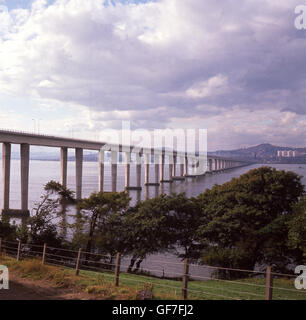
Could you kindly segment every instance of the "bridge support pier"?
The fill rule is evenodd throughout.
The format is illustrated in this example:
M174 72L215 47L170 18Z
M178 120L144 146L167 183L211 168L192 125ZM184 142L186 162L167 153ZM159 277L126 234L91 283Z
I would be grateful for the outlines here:
M149 177L149 166L151 154L145 154L145 186L158 186L160 185L159 178L160 167L159 162L159 155L154 155L154 182L150 182Z
M173 156L173 161L172 174L172 178L176 177L176 173L177 161L177 156Z
M217 164L217 159L214 159L214 171L215 173L218 169Z
M60 152L60 156L61 174L61 184L65 187L67 187L67 166L68 152L66 147L61 147Z
M98 161L98 165L99 187L99 192L103 192L104 190L104 167L105 157L105 153L103 149L101 149L99 150Z
M184 158L180 157L179 159L180 159L179 169L180 168L179 176L176 176L177 157L178 156L174 156L173 161L173 173L172 180L177 180L181 181L185 180L184 173Z
M144 183L146 187L149 183L150 167L150 155L148 154L144 154L144 158L145 174L145 179Z
M184 169L185 171L184 166L184 158L181 157L180 160L180 176L183 177L184 175L184 171L185 173Z
M188 176L188 158L186 155L184 158L184 176Z
M116 192L117 190L117 170L118 152L116 151L111 151L111 167L112 185L112 192Z
M29 213L28 202L28 197L29 191L28 193L29 187L29 168L30 152L30 148L29 144L21 144L20 149L20 154L21 174L21 208L22 212L27 213Z
M136 154L136 189L138 190L142 190L141 185L141 154L137 153Z
M209 167L208 165L209 169L209 173L212 173L213 171L213 160L211 159L207 160L209 161Z
M131 156L130 152L126 152L124 153L125 169L125 190L128 190L130 186L130 164Z
M160 179L160 182L164 182L164 171L165 159L165 155L163 154L161 155L160 156L160 168L159 166L160 171L159 175Z
M169 182L172 183L173 181L173 171L175 166L174 165L174 158L171 154L169 157Z
M76 170L76 199L79 200L82 198L82 180L83 162L83 149L79 148L76 148L75 151Z
M159 180L159 170L160 172L159 166L160 166L159 162L158 155L156 155L154 156L155 170L155 185L158 185L156 186L160 185Z
M9 143L3 143L2 150L2 173L3 193L3 211L5 211L9 210L10 189L10 177L11 157L11 144Z

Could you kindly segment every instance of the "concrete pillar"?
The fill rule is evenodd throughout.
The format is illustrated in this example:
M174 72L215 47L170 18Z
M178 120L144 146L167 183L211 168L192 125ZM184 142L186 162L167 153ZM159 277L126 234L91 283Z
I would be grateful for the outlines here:
M137 153L136 154L136 185L137 189L141 189L141 154Z
M172 177L176 177L176 171L177 161L177 157L175 154L173 157L173 162L172 173Z
M184 174L184 159L182 156L180 159L180 176L182 176L183 178Z
M217 171L218 170L218 166L217 159L214 159L214 171Z
M67 169L68 153L68 149L65 147L61 147L60 152L60 160L61 172L61 176L60 180L62 185L65 187L67 187Z
M82 180L83 162L83 149L79 148L76 148L75 151L76 170L76 199L79 200L82 198Z
M160 167L159 161L159 157L158 155L154 155L155 171L155 184L158 185L159 183L159 165Z
M148 185L150 183L149 178L150 161L150 155L148 154L144 154L144 158L145 174L145 185Z
M117 170L118 152L116 151L111 151L111 166L112 184L112 192L116 192L117 190Z
M126 152L124 153L125 167L125 189L128 189L130 186L130 166L131 156L130 152Z
M188 158L189 157L185 156L184 161L184 175L187 176L188 176Z
M165 159L165 155L160 155L160 182L163 182L164 180L164 169Z
M10 188L10 173L11 153L11 144L9 143L3 143L2 150L2 173L3 193L3 210L8 210L9 208Z
M29 211L28 204L28 198L29 178L29 166L30 152L30 148L29 144L21 144L20 147L20 154L21 174L21 210L25 212Z
M149 187L147 184L145 187L145 196L144 194L145 200L149 199Z
M169 164L169 181L172 182L173 178L173 166L174 168L173 161L173 156L171 155L168 156Z
M209 172L212 172L213 170L212 163L212 159L208 159L209 163Z
M104 190L104 169L105 155L105 151L102 149L99 150L98 160L98 164L99 186L99 192L103 192Z

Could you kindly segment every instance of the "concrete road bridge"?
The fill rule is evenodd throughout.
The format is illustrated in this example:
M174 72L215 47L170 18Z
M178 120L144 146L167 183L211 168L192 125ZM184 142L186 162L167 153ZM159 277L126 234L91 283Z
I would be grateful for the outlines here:
M68 149L75 149L75 169L76 197L79 201L82 197L83 155L83 150L94 150L98 151L99 155L98 159L99 191L104 191L104 178L105 152L111 152L111 171L112 187L110 191L117 192L117 176L118 154L121 153L124 160L125 168L125 190L142 190L141 180L142 166L144 166L144 171L145 177L144 182L146 186L157 186L163 183L171 183L176 180L183 180L187 178L210 173L222 172L234 168L249 165L250 163L243 161L211 155L204 155L198 156L194 154L174 150L143 148L135 146L111 145L105 142L93 141L63 137L29 133L9 130L0 130L0 141L2 144L2 171L3 197L2 214L12 214L29 215L28 199L29 179L30 146L40 146L60 148L60 183L67 187L67 171ZM10 208L10 187L11 165L11 144L20 144L21 187L21 209L14 209ZM133 165L131 158L132 153L136 159L135 163L136 167L136 186L130 186L130 166ZM150 181L150 164L153 164L154 176L154 181ZM165 178L165 165L169 165L169 177Z

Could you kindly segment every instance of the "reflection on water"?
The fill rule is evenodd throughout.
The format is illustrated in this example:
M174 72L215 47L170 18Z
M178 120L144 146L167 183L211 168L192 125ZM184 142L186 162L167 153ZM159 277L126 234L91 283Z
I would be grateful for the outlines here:
M133 205L137 200L151 198L163 193L167 194L184 192L189 196L196 196L216 184L222 184L228 181L232 178L237 177L251 169L260 167L262 165L256 164L251 166L228 170L224 173L212 174L192 178L188 178L184 181L175 181L172 183L164 183L159 186L144 186L142 191L130 191ZM43 191L43 187L48 181L53 180L59 181L60 177L60 163L56 161L30 161L29 205L31 209L39 200ZM156 275L174 276L178 273L181 274L182 270L181 262L177 257L172 254L155 254L147 258L142 264L142 269L153 270ZM83 175L83 197L89 196L91 192L98 190L98 167L97 163L91 162L84 162ZM11 169L11 190L10 207L15 209L20 208L20 164L19 160L12 160ZM58 225L62 236L71 238L72 234L67 227L67 223L72 219L71 216L77 214L71 208L63 205ZM304 177L302 180L306 186L306 165L282 164L270 165L280 170L291 170ZM68 187L75 192L75 162L68 162ZM118 191L124 190L124 165L119 165L117 185ZM111 179L110 166L105 164L105 177L104 188L107 192L111 190ZM202 267L193 267L192 274L204 277L209 277L209 271ZM136 186L136 166L131 165L131 186ZM150 168L150 182L154 181L154 164ZM169 178L168 166L165 166L165 179ZM2 185L0 185L0 200L2 204ZM144 185L144 171L142 171L142 185ZM81 230L74 230L76 238ZM21 222L16 219L11 219L12 221L16 220L16 224ZM0 181L2 181L2 172L0 172ZM75 219L80 219L79 212Z

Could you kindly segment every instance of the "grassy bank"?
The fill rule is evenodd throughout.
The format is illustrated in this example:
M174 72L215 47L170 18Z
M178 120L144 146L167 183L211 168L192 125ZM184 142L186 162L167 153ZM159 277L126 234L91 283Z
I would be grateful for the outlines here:
M181 299L181 281L160 279L148 276L123 273L120 274L120 286L116 288L113 284L114 280L114 273L108 272L101 273L81 270L79 276L75 276L74 270L55 266L45 265L41 265L41 261L30 259L24 260L19 262L12 258L5 256L0 256L0 264L8 266L10 271L23 278L28 278L34 280L38 280L47 281L60 288L71 288L84 292L90 293L101 299L118 299L131 300L135 299L138 291L143 289L144 284L153 284L153 291L155 299ZM265 279L246 278L235 281L218 281L214 280L202 281L190 281L188 285L189 290L188 295L189 299L201 299L205 300L226 299L244 299L248 300L259 299L264 299L265 287ZM274 279L273 299L299 299L306 300L306 294L305 289L303 292L294 288L294 279Z

